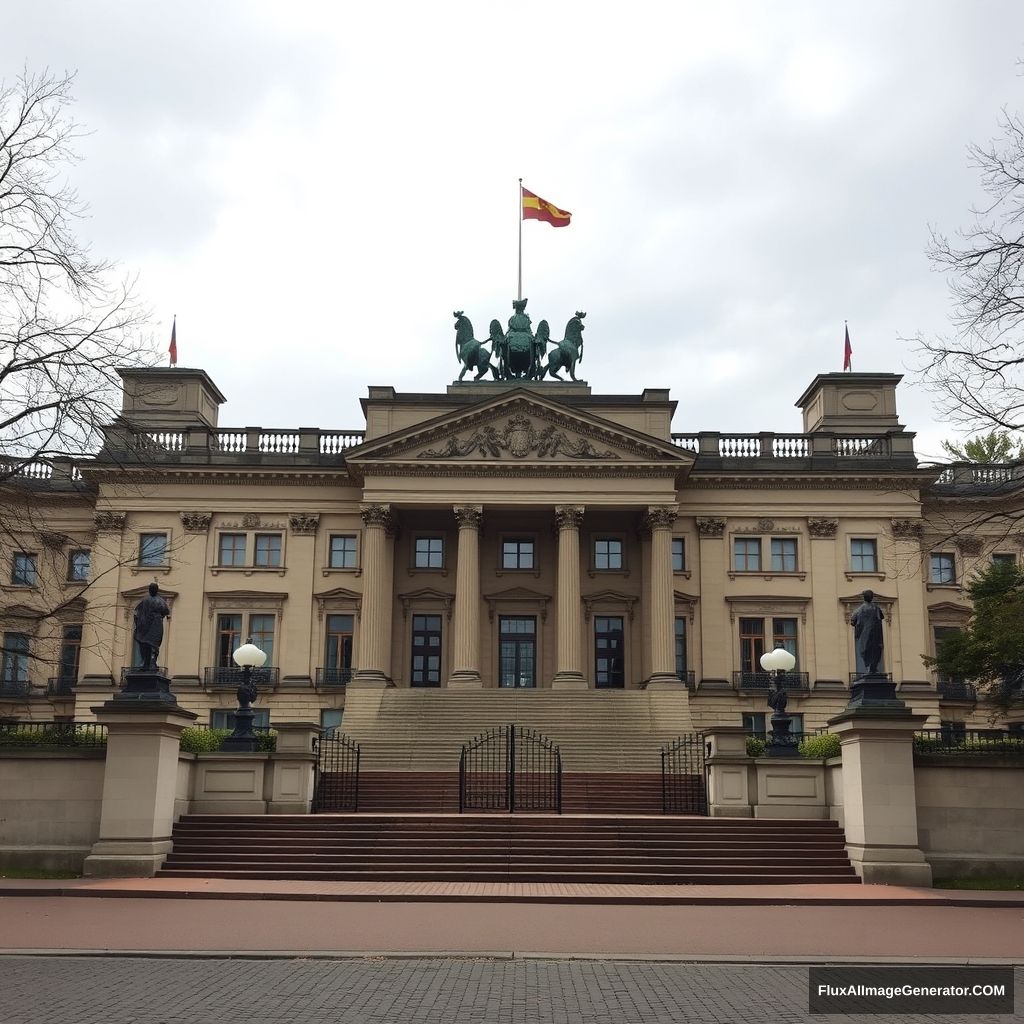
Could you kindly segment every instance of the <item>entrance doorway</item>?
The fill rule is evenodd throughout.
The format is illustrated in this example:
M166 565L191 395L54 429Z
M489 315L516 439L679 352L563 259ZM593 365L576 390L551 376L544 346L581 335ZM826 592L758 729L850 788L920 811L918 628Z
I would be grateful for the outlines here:
M619 616L595 616L595 682L597 688L624 688L624 631L623 618Z
M499 687L530 688L536 687L536 621L535 617L511 616L499 616Z

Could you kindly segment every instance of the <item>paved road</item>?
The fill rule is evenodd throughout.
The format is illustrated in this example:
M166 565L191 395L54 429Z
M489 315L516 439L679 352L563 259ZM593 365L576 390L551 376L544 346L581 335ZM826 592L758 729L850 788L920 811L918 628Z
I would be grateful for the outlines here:
M65 957L0 957L0 1019L6 1024L270 1024L405 1024L412 1021L451 1024L622 1024L743 1024L768 1020L776 1024L816 1020L807 1013L807 968L668 963L406 959L350 960L187 960ZM926 1021L938 1024L999 1024L1015 1018L1004 1016L914 1016L898 1018L907 1024ZM1024 971L1017 970L1016 985L1021 994ZM833 1021L865 1018L827 1017Z

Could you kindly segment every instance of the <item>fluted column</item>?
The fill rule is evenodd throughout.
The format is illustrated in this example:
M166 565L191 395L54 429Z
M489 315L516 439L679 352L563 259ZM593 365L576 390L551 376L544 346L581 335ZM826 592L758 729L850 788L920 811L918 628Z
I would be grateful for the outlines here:
M364 525L362 552L362 567L363 589L359 633L360 663L350 686L384 686L391 679L391 640L393 597L393 540L395 529L394 518L389 504L367 504L359 506Z
M479 534L482 517L482 505L461 505L453 508L458 525L458 554L453 629L453 670L447 685L452 688L479 688L482 684L479 652L480 614Z
M643 528L651 534L650 566L645 595L650 643L649 654L650 674L647 685L683 685L675 671L674 600L671 545L672 529L677 517L678 509L677 505L649 506L644 517Z
M558 532L558 564L557 597L558 618L556 664L556 672L552 684L553 689L584 689L589 688L583 672L582 647L582 621L580 575L580 541L579 532L584 512L584 506L555 506L555 519Z

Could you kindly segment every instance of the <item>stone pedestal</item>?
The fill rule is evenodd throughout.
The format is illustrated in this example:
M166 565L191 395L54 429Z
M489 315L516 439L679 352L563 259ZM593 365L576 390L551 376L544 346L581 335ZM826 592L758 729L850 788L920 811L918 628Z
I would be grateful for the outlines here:
M746 751L746 732L741 726L718 726L701 731L706 750L706 766L708 770L708 812L710 816L739 817L751 817L753 813L751 794L751 780L752 762Z
M905 706L889 709L874 707L848 710L829 721L830 730L841 737L844 824L850 861L864 882L921 886L932 886L932 873L919 846L913 755L913 735L926 721L925 716L915 716Z
M106 725L108 732L99 837L85 861L83 871L86 876L147 877L154 875L171 849L171 832L174 816L180 733L197 719L196 715L158 700L115 699L92 709L99 724Z

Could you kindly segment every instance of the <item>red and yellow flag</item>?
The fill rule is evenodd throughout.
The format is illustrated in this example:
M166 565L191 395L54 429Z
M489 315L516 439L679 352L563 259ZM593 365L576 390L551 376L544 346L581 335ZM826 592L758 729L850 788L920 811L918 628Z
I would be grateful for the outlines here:
M522 220L534 219L543 221L557 227L567 226L570 222L571 216L569 212L560 209L521 186L522 198Z

